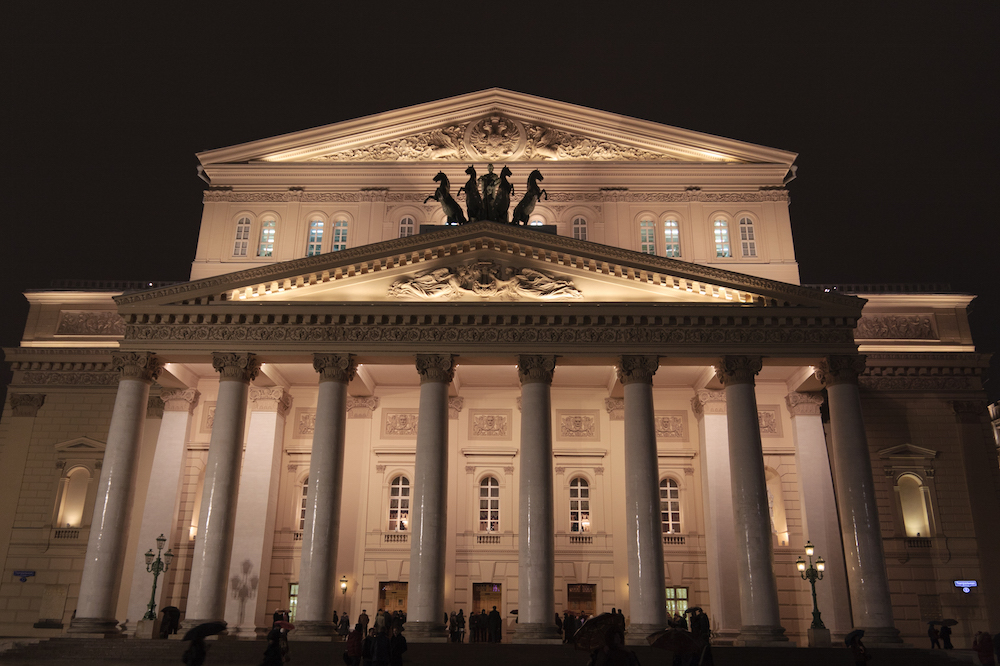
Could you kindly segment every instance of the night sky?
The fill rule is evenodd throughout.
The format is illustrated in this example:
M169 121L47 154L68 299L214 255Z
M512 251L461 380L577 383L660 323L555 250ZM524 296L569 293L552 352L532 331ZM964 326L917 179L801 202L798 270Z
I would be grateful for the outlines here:
M1000 3L901 3L870 9L853 2L854 12L813 3L696 3L603 4L593 13L578 3L407 4L359 3L360 9L273 3L258 12L252 4L209 4L192 11L177 3L133 3L129 13L93 8L98 3L9 3L3 15L3 233L9 253L0 270L0 345L17 346L28 309L21 292L60 278L185 280L194 256L205 185L196 175L196 152L292 132L495 86L798 153L798 178L790 184L792 225L803 283L949 283L953 290L979 294L970 311L979 352L1000 352L1000 187ZM993 360L989 399L1000 400L1000 360Z

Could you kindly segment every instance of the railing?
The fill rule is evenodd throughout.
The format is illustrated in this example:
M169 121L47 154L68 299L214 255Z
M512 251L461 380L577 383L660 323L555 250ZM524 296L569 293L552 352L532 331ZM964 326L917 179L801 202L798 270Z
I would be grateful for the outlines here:
M80 529L55 529L54 532L53 538L58 539L78 539L80 535Z
M303 532L299 531L295 532L293 532L292 537L293 541L302 541L303 537Z
M828 292L877 294L888 293L952 293L951 284L943 283L871 283L869 284L804 284L800 286L813 288Z
M679 535L666 534L662 536L663 541L663 545L685 545L686 541L685 536Z
M569 541L571 545L587 545L593 543L593 536L573 535L569 535Z
M50 284L50 289L106 291L138 291L164 287L180 283L176 281L137 281L105 280L55 279Z
M477 535L476 540L476 544L488 544L499 545L501 541L500 535L488 534L483 535Z
M931 539L927 537L908 537L905 541L907 548L931 548Z
M408 543L408 533L383 533L383 543Z

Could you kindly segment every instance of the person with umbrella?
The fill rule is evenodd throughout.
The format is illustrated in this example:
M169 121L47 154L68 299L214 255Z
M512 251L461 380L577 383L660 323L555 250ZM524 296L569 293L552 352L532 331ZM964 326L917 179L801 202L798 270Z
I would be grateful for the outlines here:
M282 634L283 630L275 624L266 637L267 642L267 646L264 652L264 658L262 666L282 666L285 658L282 645Z
M952 631L951 627L959 623L955 620L951 619L941 620L942 629L941 627L940 634L944 650L950 650L954 649L951 639Z
M190 629L185 635L183 640L192 642L182 656L182 661L189 666L203 666L207 653L207 646L204 639L208 636L218 634L224 632L227 626L226 622L208 622L196 626Z
M861 640L865 632L863 629L856 629L845 636L845 643L851 651L856 666L862 666L868 662L871 658Z
M594 650L591 655L588 666L641 666L636 653L625 648L624 629L616 624L606 632L604 645Z
M934 621L930 621L928 624L928 629L927 633L929 638L931 642L931 649L938 648L940 650L941 646L939 638L940 634L935 625L937 623Z

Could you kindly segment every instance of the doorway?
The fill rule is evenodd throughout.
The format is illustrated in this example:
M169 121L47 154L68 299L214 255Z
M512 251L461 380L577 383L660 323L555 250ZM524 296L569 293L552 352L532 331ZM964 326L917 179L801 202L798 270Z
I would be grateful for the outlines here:
M569 584L567 591L567 606L569 611L577 615L582 614L586 614L589 618L596 614L596 584Z
M478 614L485 609L487 615L495 606L500 613L503 614L502 598L502 584L494 583L473 583L473 605L472 612Z
M393 581L379 582L378 607L390 612L399 611L406 612L407 604L407 582Z

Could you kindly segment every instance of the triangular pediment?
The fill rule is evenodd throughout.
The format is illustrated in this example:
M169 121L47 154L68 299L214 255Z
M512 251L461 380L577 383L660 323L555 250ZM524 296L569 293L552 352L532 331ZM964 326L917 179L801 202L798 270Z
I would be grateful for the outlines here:
M105 443L85 436L81 436L70 440L58 443L54 446L55 452L63 454L75 454L73 455L103 453L105 450Z
M791 165L796 156L792 153L501 89L491 89L222 149L203 152L198 156L203 166L256 162L296 163L407 162L560 161L617 162L759 163Z
M935 450L921 447L908 443L898 445L882 449L878 451L879 458L898 461L924 461L936 458L939 453Z
M117 297L120 311L140 307L213 305L227 307L273 304L362 303L422 304L437 303L623 303L709 307L812 308L834 316L859 317L863 300L742 274L541 232L524 227L486 222L478 222L407 237Z

